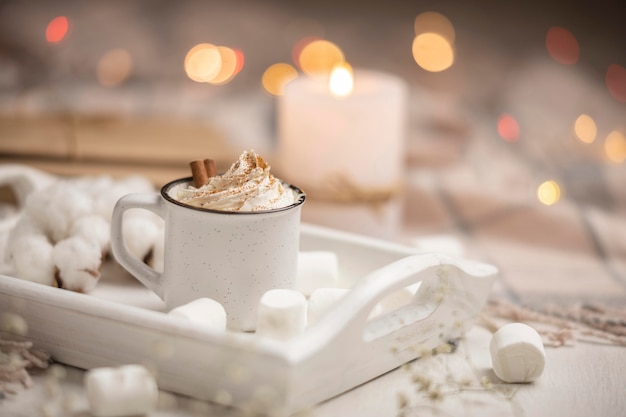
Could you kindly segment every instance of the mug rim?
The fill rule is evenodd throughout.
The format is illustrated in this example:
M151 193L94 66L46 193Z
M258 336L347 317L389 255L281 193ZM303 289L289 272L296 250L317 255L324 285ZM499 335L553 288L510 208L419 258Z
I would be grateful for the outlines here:
M190 176L173 180L162 186L160 190L161 197L170 203L174 204L183 208L206 212L233 215L249 215L271 213L285 211L301 205L306 201L306 193L296 186L292 184L280 180L282 184L287 186L294 191L298 193L298 200L295 202L287 206L276 208L263 210L249 211L238 211L220 210L208 208L198 207L182 203L169 195L169 191L175 186L184 182L191 183L194 178Z

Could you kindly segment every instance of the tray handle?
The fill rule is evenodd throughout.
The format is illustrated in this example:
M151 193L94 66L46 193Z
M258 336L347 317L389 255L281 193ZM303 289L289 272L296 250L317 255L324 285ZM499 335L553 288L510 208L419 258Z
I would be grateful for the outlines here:
M313 354L321 349L341 349L341 346L357 346L383 338L409 324L419 321L425 321L444 305L463 311L465 317L473 316L478 313L486 299L498 270L492 265L452 257L447 255L433 253L408 256L372 272L359 281L320 321L310 328L299 338L293 340L292 352L299 352L303 355ZM418 291L409 304L382 316L368 320L371 311L385 296L417 282L422 282Z

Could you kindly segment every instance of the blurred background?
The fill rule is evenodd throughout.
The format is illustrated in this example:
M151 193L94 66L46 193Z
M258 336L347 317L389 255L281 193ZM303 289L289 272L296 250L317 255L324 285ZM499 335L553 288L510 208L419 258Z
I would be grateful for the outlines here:
M466 243L470 255L493 261L505 270L502 291L521 299L544 300L566 285L613 302L624 299L626 284L626 33L624 3L605 0L590 2L548 1L251 1L0 1L0 162L22 163L62 175L147 175L157 186L187 173L188 161L213 155L223 171L244 148L252 147L271 160L278 147L276 106L286 82L307 71L303 52L312 41L325 41L310 59L316 63L339 51L354 68L374 69L401 77L408 87L405 175L402 194L385 202L356 201L335 205L312 200L303 214L305 220L406 242L423 235L452 236ZM546 275L564 278L547 282Z

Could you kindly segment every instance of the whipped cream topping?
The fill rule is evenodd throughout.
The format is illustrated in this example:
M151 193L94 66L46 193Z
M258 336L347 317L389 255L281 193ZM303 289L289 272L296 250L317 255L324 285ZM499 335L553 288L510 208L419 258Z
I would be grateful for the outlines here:
M295 203L298 198L298 194L271 174L270 167L260 155L256 154L254 150L248 150L243 152L237 161L224 174L209 178L208 183L197 189L191 185L178 191L176 198L179 202L192 206L216 210L231 211L254 211L267 210L285 207Z

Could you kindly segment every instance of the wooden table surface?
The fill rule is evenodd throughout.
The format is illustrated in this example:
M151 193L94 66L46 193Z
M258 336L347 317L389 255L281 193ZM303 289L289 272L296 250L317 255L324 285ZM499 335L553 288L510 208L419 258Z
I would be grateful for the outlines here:
M488 349L491 333L476 325L462 341L456 352L417 360L298 415L327 417L352 416L503 416L571 417L576 416L623 416L626 409L625 380L626 370L625 347L580 343L570 347L550 348L546 349L546 367L542 376L532 384L501 384L493 374ZM62 372L55 368L34 376L34 386L2 400L0 404L0 412L7 417L61 416L86 417L90 415L82 381L85 372L75 368L64 367ZM171 394L161 391L158 409L149 415L154 417L245 416L250 414ZM433 385L437 384L440 396L436 398L418 387L411 377L416 373L429 376ZM401 408L403 398L407 406Z
M553 347L551 341L546 338L546 367L542 376L532 384L504 384L493 373L488 348L492 333L479 321L460 342L456 351L418 359L297 415L302 416L547 416L623 416L626 409L626 347L574 331L563 346ZM567 203L557 210L562 213L546 213L544 207L528 203L523 211L530 221L542 226L521 234L515 221L505 222L497 229L483 218L472 227L460 228L465 211L454 214L442 210L441 192L433 192L433 183L441 183L440 171L410 167L405 197L375 211L367 205L346 205L311 200L303 214L305 221L414 245L453 252L469 258L492 262L502 270L490 297L492 301L505 299L537 309L547 305L576 306L583 302L623 309L624 285L604 267L607 260L600 258L583 243L589 237L585 229L573 230L578 223L565 227L556 222L572 209ZM83 385L84 370L54 365L50 370L33 374L34 386L29 389L17 388L18 393L0 400L1 416L67 416L86 417L90 415ZM223 407L161 391L158 409L150 416L249 416L248 412ZM566 231L565 249L556 250L545 245L502 239L506 235L536 241L559 231ZM513 321L486 309L484 319L498 325ZM493 203L500 218L504 202L481 202L481 211ZM427 377L428 387L422 386L416 376ZM623 259L619 257L611 261L618 269ZM546 328L546 323L528 323L540 329ZM554 331L565 330L559 326L548 326ZM471 212L472 203L461 206ZM457 192L455 196L460 199L463 193ZM513 210L512 215L517 216L519 210ZM546 224L553 228L546 232Z

